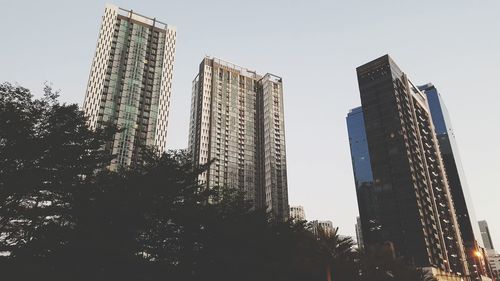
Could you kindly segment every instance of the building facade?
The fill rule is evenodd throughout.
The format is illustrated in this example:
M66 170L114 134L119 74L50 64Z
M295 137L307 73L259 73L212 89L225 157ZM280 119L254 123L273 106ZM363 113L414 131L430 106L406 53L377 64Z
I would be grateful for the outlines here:
M369 186L373 185L373 176L371 167L370 156L365 129L365 124L362 106L357 108L351 109L346 119L352 160L355 183L357 191L361 191L368 188Z
M495 280L499 280L500 276L500 254L495 254L497 253L490 255L488 257L492 272L492 274L495 279Z
M303 206L291 206L290 209L290 219L294 221L304 221L306 220L305 211Z
M371 187L373 184L373 178L370 161L370 158L365 130L364 116L363 115L362 107L358 107L350 110L346 119L348 132L355 185L359 209L363 208L363 214L371 213L368 209L371 196L370 195ZM355 226L358 248L363 249L364 245L361 218L357 216Z
M312 233L316 235L320 235L320 233L322 233L327 236L330 236L334 234L335 230L331 221L322 221L314 220L310 222L309 227L309 228Z
M361 220L359 216L356 219L355 229L356 235L356 240L358 248L359 249L364 249L364 244L362 231Z
M465 175L462 165L456 139L448 112L443 100L437 89L432 83L429 83L418 87L426 96L431 114L432 120L444 166L454 205L460 230L464 244L470 272L473 275L492 276L488 269L488 264L486 259L481 259L477 262L477 253L482 253L482 242L479 228L477 224L473 205Z
M487 221L483 220L478 222L483 243L484 243L484 247L488 250L494 250L494 246L491 237Z
M176 37L176 32L175 28L160 21L111 5L106 5L98 40L97 47L91 68L83 109L88 119L89 126L94 129L107 124L113 124L120 129L109 146L109 150L116 156L109 167L115 169L120 166L128 166L140 163L143 149L146 145L155 147L160 151L165 151L172 82L172 76Z
M283 87L281 78L271 74L260 75L253 71L216 58L205 57L200 65L199 72L193 82L189 140L189 149L196 164L203 165L213 160L208 170L200 176L200 181L209 188L219 186L243 190L247 200L251 201L256 208L263 209L279 220L289 219L289 207L288 202L283 101Z
M391 243L397 256L402 257L409 263L429 269L439 278L459 278L459 276L469 276L464 247L453 203L452 197L426 97L408 78L387 54L356 69L357 73L362 107L351 111L347 119L352 158L364 244L366 248ZM364 136L361 131L364 124Z

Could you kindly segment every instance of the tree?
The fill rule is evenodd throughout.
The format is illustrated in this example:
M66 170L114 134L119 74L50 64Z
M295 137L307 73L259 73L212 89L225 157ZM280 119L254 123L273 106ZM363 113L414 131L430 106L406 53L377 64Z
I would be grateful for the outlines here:
M322 247L324 260L327 274L331 280L356 280L358 273L356 262L355 263L356 256L353 248L355 244L351 237L343 237L339 235L338 228L335 228L333 232L331 233L320 231L318 240Z
M339 236L337 228L330 236L325 233L315 236L309 231L305 222L273 222L264 211L254 209L241 191L223 187L207 189L199 184L198 177L211 163L201 167L193 166L189 154L182 150L162 153L146 147L143 164L110 172L106 168L113 156L105 148L117 130L110 125L95 131L88 129L84 115L76 105L59 104L58 93L46 86L43 98L35 99L27 89L5 83L0 85L0 253L0 270L3 277L19 280L167 280L323 281L330 277L334 281L346 281L427 280L424 272L404 264L384 248L371 250L365 254L353 253L353 240Z
M53 91L50 86L45 86L43 98L35 99L27 89L4 82L0 88L0 251L19 262L36 264L35 260L49 258L66 244L71 227L76 222L71 210L75 193L92 179L97 170L103 169L111 159L111 155L102 149L112 135L113 128L94 131L88 129L84 115L76 105L61 104L57 101L58 93Z
M72 201L72 194L94 174L96 170L105 166L111 157L101 149L110 135L110 130L91 131L86 127L84 114L74 105L59 104L57 100L58 94L47 85L44 89L44 96L40 99L34 99L28 89L5 83L0 85L0 165L0 230L3 236L0 245L0 251L10 252L10 256L21 258L29 256L46 256L60 245L66 232L59 228L72 222L67 203Z

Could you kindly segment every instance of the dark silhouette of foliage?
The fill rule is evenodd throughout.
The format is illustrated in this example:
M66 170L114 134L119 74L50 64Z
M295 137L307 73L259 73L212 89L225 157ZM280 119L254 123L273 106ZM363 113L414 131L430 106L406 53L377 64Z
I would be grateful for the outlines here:
M370 247L367 252L360 255L361 260L360 261L361 271L360 281L388 281L392 280L419 281L432 281L436 280L431 274L423 270L407 264L401 258L395 257L390 245L380 245L375 247Z
M65 234L64 226L74 222L69 212L74 192L87 182L97 169L104 167L111 157L101 149L110 133L102 130L93 132L87 128L83 114L76 105L62 105L57 102L58 93L47 86L43 89L45 93L41 99L34 99L27 89L6 83L0 85L0 180L0 206L1 210L0 223L2 235L1 251L9 251L13 257L43 257L61 246Z
M59 104L58 93L45 86L43 98L35 99L27 89L5 83L0 85L0 254L0 276L6 280L158 280L321 281L326 280L341 281L430 280L423 272L403 264L382 249L375 249L365 254L353 250L353 240L338 235L338 230L316 236L309 231L306 222L273 222L265 212L253 209L251 202L244 201L244 193L223 187L208 190L199 185L198 177L209 166L195 167L186 151L171 151L161 154L147 147L142 165L112 171L105 169L113 156L104 148L117 130L111 126L93 131L86 126L86 118L76 105Z
M323 251L322 255L325 263L327 274L331 275L332 280L356 280L358 273L357 265L355 261L356 257L354 250L353 250L355 242L349 237L343 237L339 235L338 228L335 228L332 234L322 231L319 232L319 242Z

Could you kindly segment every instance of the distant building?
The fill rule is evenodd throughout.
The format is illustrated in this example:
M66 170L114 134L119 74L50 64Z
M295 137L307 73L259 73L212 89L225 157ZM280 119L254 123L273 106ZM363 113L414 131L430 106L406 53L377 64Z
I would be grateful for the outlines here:
M256 208L267 211L274 219L282 221L289 219L285 133L282 78L269 73L263 75L217 58L205 57L200 64L199 71L193 82L189 138L189 149L196 165L203 165L213 161L208 170L200 175L200 183L209 188L218 186L236 189L243 191L247 200L253 203Z
M492 239L490 233L487 221L483 220L478 222L484 246L487 250L494 250L494 247Z
M494 277L498 279L499 277L500 279L500 254L496 254L488 257L492 272Z
M402 257L407 263L428 269L438 278L457 278L469 275L469 271L464 248L447 178L426 95L419 90L389 56L385 55L357 68L357 73L362 107L351 110L347 118L349 137L364 247L379 246L390 243L397 257Z
M110 123L121 129L114 137L108 148L116 157L110 164L110 169L115 169L120 166L129 166L140 163L142 158L142 149L146 146L154 146L161 152L166 151L166 142L171 90L176 37L176 32L175 28L156 19L147 17L134 12L107 4L105 9L94 58L92 64L83 107L89 126L94 129Z
M290 218L294 221L305 221L306 219L304 208L303 206L291 206L290 209Z
M355 229L356 233L356 237L357 245L359 249L364 249L364 245L363 238L362 230L360 217L358 216L356 219Z
M333 223L330 221L321 221L315 220L310 222L310 229L313 234L318 235L323 232L325 234L328 236L332 235L333 234L335 230L334 231Z

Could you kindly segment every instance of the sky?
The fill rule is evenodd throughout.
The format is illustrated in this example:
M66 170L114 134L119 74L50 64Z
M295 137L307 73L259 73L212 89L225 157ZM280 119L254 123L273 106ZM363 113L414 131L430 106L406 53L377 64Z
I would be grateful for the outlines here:
M500 0L467 1L457 0L428 1L381 0L377 1L320 1L316 0L300 1L289 0L277 1L223 1L211 0L128 1L114 0L114 4L177 26L177 37L170 119L168 130L168 148L187 148L191 84L205 55L214 56L262 73L272 73L283 77L289 195L290 205L304 205L307 219L331 220L343 234L354 235L355 218L358 213L345 118L350 109L360 105L360 101L355 68L388 53L416 85L431 82L439 89L450 114L477 217L488 221L495 245L500 249L500 181L495 178L500 171L500 120L498 79L500 72ZM60 89L62 101L82 105L105 3L97 0L73 1L0 1L2 15L0 19L0 80L19 84L32 90L35 95L40 95L45 82L51 83L54 89Z

